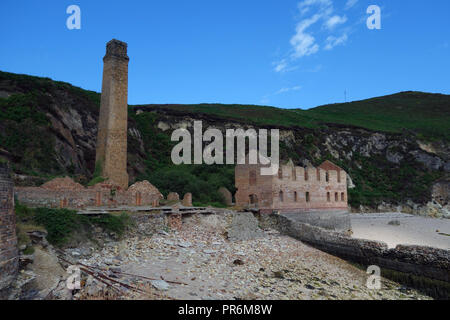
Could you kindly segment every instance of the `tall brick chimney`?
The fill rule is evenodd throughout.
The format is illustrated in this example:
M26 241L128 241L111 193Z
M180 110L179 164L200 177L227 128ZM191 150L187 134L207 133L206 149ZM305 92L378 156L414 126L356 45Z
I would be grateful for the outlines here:
M127 55L127 44L123 42L113 39L107 43L106 54L104 58L103 78L99 121L96 151L96 164L101 166L103 177L124 189L128 189L127 158L127 105L128 83L128 68L129 58Z
M7 163L0 163L0 300L2 295L2 294L16 277L18 270L18 255L16 231L16 219L14 209L14 204L13 183L10 177L10 171Z

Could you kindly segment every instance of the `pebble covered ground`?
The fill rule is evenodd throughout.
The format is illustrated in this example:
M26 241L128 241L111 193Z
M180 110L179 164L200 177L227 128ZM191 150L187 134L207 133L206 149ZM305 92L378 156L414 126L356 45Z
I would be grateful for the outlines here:
M129 237L119 242L112 242L100 252L96 252L88 259L81 259L84 264L114 268L120 268L121 272L157 279L167 280L152 283L168 298L177 299L281 299L298 300L321 299L431 299L413 290L407 289L396 283L383 279L381 290L368 289L366 283L368 274L345 261L320 251L272 230L262 232L260 237L251 240L230 242L220 229L206 227L195 217L184 223L181 231L161 231L150 237L138 236Z

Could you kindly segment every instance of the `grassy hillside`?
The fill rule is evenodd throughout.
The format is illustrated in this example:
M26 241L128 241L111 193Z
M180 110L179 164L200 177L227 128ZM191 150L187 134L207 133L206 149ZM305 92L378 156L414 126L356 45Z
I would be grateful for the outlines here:
M397 94L348 103L327 105L307 110L296 109L292 110L272 107L249 105L199 104L193 105L145 105L152 108L164 109L186 113L198 113L215 116L225 119L245 121L257 125L270 125L274 126L316 128L328 124L338 124L356 126L372 130L395 133L410 130L427 139L450 139L450 95L446 95L417 92L403 92Z
M446 95L415 92L404 92L393 95L348 103L323 106L308 110L295 109L291 110L263 106L210 104L182 105L150 105L129 107L129 126L139 131L139 138L128 134L128 168L138 180L149 179L164 195L173 190L181 195L192 191L195 203L220 205L222 200L216 189L223 186L234 192L234 166L209 166L205 165L175 166L170 160L170 153L174 143L170 141L170 130L164 132L157 128L159 120L177 122L180 117L186 116L203 119L211 124L221 126L234 120L238 122L252 124L256 126L294 129L295 141L291 145L281 142L280 151L283 159L291 158L299 165L305 159L316 165L327 159L337 163L350 174L357 188L350 190L349 201L354 206L364 205L375 206L383 201L390 203L403 203L409 199L425 204L430 198L430 192L433 182L448 175L443 169L431 169L416 161L410 152L419 149L416 140L445 141L443 149L450 139L450 96ZM37 177L44 181L56 176L69 176L91 178L94 170L96 126L101 94L50 79L0 72L0 159L5 158L11 161L15 172ZM364 128L376 131L401 134L388 134L387 145L382 154L372 153L368 155L359 149L352 152L352 148L359 140L365 147L372 133L357 128ZM336 141L340 156L334 157L325 146L329 139ZM344 141L337 134L344 125L355 139ZM54 126L54 119L59 119L61 109L69 114L59 126ZM63 162L61 156L70 157L69 151L75 153L78 163ZM386 155L388 151L392 154L401 156L402 160L396 164L389 161ZM73 114L77 115L89 126L76 127ZM74 143L70 145L67 135L71 135ZM145 112L135 112L138 107ZM442 161L449 161L445 155Z
M353 125L379 131L390 132L400 132L405 129L413 131L424 137L431 138L450 138L450 96L446 95L417 92L402 92L397 94L365 100L339 104L328 105L319 107L305 111L297 111L301 114L306 114L314 119L318 122L323 122Z

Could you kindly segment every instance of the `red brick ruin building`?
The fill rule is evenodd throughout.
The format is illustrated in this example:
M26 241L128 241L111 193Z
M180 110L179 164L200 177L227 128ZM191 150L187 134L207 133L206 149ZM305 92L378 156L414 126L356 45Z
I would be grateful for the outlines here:
M132 185L126 190L107 182L99 183L90 187L85 187L75 182L70 177L64 178L56 178L39 187L15 187L15 193L18 201L32 207L69 208L101 207L130 206L150 206L154 207L159 206L159 202L163 197L159 190L147 181L138 182Z
M261 165L237 165L235 171L235 182L237 190L235 198L237 206L244 208L254 208L259 210L264 213L270 213L274 211L278 211L282 213L287 213L311 211L340 211L347 210L348 205L347 200L347 185L346 172L336 165L329 161L326 161L316 168L312 167L295 167L291 161L286 165L281 165L277 175L269 176L265 176L260 174Z

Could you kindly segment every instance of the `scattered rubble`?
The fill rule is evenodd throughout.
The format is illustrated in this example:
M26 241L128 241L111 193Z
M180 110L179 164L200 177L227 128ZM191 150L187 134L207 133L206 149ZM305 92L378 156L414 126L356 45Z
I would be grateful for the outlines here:
M161 229L149 235L143 235L138 231L119 241L107 240L101 249L80 247L54 251L51 246L37 250L42 265L44 256L52 271L42 272L32 263L19 276L16 294L23 299L216 299L224 300L245 299L398 299L431 299L413 290L401 289L397 283L382 279L382 290L371 290L366 287L367 273L340 259L315 249L289 237L281 235L276 230L261 230L252 214L237 214L225 209L222 213L207 215L197 214L183 217L183 222L178 229ZM81 290L67 290L66 281L69 274L65 271L70 265L79 266L81 270ZM43 289L36 286L43 274L51 278ZM235 239L240 232L243 239Z
M383 279L383 289L376 291L366 288L367 274L340 259L319 251L289 237L281 235L273 230L260 230L257 237L248 240L230 241L226 236L229 215L195 215L184 218L181 229L168 232L161 230L150 237L133 236L118 242L113 242L98 252L94 252L89 259L79 259L79 263L106 270L117 276L116 281L125 282L134 287L151 286L153 298L194 299L374 299L430 299L414 290L399 290L399 284ZM75 298L87 298L83 295L76 294ZM97 280L95 284L104 289ZM138 292L136 298L143 294Z

